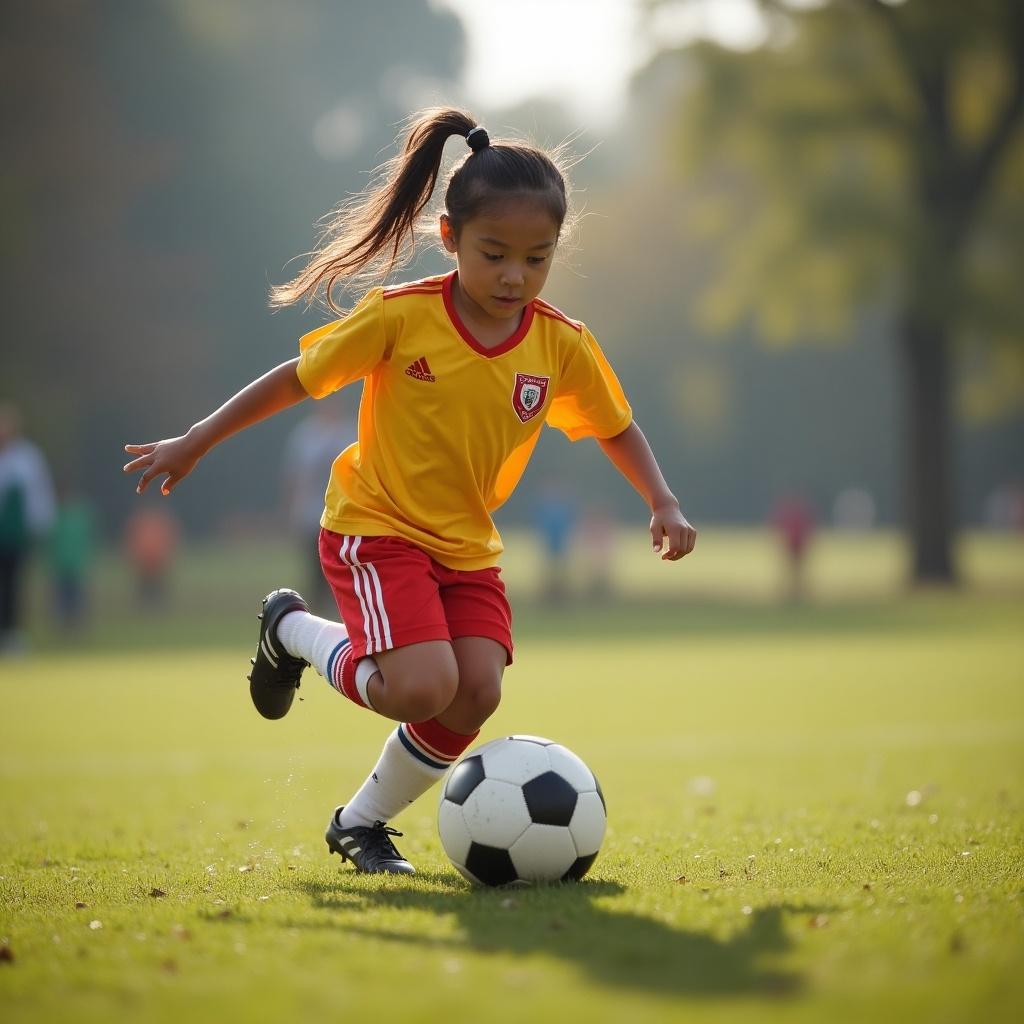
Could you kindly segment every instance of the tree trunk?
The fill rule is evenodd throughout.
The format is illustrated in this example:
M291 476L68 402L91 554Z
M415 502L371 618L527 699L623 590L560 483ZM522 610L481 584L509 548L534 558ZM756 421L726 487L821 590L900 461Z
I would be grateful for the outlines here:
M905 393L906 483L905 507L912 548L912 579L917 584L955 584L956 578L952 554L953 522L953 498L951 489L953 449L950 385L950 342L948 325L937 319L933 310L912 307L905 311L899 337Z

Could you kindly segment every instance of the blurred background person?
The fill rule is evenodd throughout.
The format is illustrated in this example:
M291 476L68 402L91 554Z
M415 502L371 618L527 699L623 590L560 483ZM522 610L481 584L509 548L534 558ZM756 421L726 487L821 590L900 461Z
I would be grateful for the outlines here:
M1017 481L1008 481L996 487L986 502L985 511L985 523L993 529L1015 532L1024 531L1024 485Z
M854 532L858 531L862 532L874 529L877 525L877 513L876 502L868 490L860 486L850 486L841 490L834 500L832 508L832 523L835 529Z
M178 544L180 531L177 520L166 507L158 504L140 506L126 521L124 540L124 550L134 573L137 597L144 607L154 608L163 606L167 600L170 572Z
M52 480L46 460L37 446L21 436L21 419L18 409L10 403L0 403L0 654L21 651L26 644L21 629L24 594L24 572L33 544L47 533L54 521L55 503Z
M96 555L96 533L95 512L92 504L86 496L73 487L67 487L61 496L49 540L48 550L53 589L55 615L62 638L79 631L87 624L89 607L89 578Z
M786 594L790 601L801 601L805 592L805 558L815 530L815 514L810 502L798 492L783 495L776 503L770 518L782 545L786 562Z
M566 484L556 478L549 478L541 486L533 510L533 522L542 546L541 590L540 595L542 600L554 603L562 600L569 594L569 555L579 514L577 500Z
M307 578L305 591L310 607L330 611L334 608L334 598L320 565L318 542L326 489L334 462L340 453L356 440L357 422L355 416L349 413L345 396L335 395L315 404L314 411L301 420L288 436L284 456L284 494L290 531L306 567Z
M613 597L613 566L617 524L614 514L608 506L598 504L588 507L580 523L579 535L583 565L585 594L591 600L601 602Z

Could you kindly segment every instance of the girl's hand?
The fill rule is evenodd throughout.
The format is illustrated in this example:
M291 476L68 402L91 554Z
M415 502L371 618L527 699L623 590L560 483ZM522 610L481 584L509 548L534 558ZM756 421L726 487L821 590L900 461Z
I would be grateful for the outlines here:
M203 420L195 423L184 436L138 445L124 445L125 452L138 457L123 467L125 473L143 470L136 489L139 494L143 493L150 481L163 473L167 474L161 485L161 492L166 496L178 482L190 473L200 459L217 444L243 429L301 401L308 395L297 375L299 357L279 365L248 385Z
M653 510L650 526L654 553L661 553L662 560L677 560L690 553L694 548L697 532L688 522L676 503L666 505L656 506Z
M135 490L141 495L153 479L163 473L167 474L160 487L161 493L167 495L175 485L192 471L203 453L185 436L143 444L126 444L123 449L130 454L139 456L122 467L125 474L144 470Z

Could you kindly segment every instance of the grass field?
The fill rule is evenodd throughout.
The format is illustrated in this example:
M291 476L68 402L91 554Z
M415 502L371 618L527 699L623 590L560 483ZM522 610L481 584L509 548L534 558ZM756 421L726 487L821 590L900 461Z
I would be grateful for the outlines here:
M328 856L321 835L330 810L363 779L387 731L383 721L350 706L310 674L288 719L265 723L249 707L244 678L254 620L204 589L197 603L223 628L182 649L169 646L197 632L188 616L159 625L146 617L99 623L91 645L0 662L0 939L0 1014L4 1021L295 1020L319 1016L424 1020L1016 1021L1024 1012L1024 654L1019 545L1010 559L986 554L998 580L971 593L904 596L864 572L864 561L900 576L883 551L864 554L854 599L823 570L814 602L778 607L758 589L744 603L646 599L602 608L522 609L517 661L506 677L506 698L480 740L515 731L547 734L571 746L595 768L608 800L610 828L600 857L584 883L531 890L473 891L446 862L435 832L433 794L398 819L399 847L421 870L412 881L359 877ZM177 586L181 603L204 569L193 566ZM754 579L767 580L763 552L750 562ZM248 569L258 591L266 566Z

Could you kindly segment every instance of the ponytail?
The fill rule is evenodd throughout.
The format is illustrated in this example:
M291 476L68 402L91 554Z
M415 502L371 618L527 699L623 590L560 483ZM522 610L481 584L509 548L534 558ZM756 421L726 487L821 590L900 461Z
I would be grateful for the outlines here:
M380 168L378 184L328 215L318 246L304 269L289 282L271 289L271 307L280 308L304 299L312 303L320 292L328 306L341 316L345 313L334 301L332 293L339 281L365 274L383 277L410 259L414 253L416 221L430 199L440 170L445 142L453 135L466 136L475 126L475 121L466 113L455 109L435 108L423 112L410 121L401 153Z
M412 258L415 250L415 233L418 219L431 199L440 171L446 141L455 134L464 137L472 151L453 169L445 194L446 211L456 232L492 198L517 193L537 195L560 228L567 213L567 192L564 174L549 155L525 143L509 142L492 143L487 133L468 113L453 108L433 108L410 118L400 154L381 166L375 185L328 215L317 246L304 269L291 280L270 290L271 307L281 308L304 299L310 304L320 296L329 308L341 317L346 312L334 302L333 291L340 281L364 277L383 278Z

